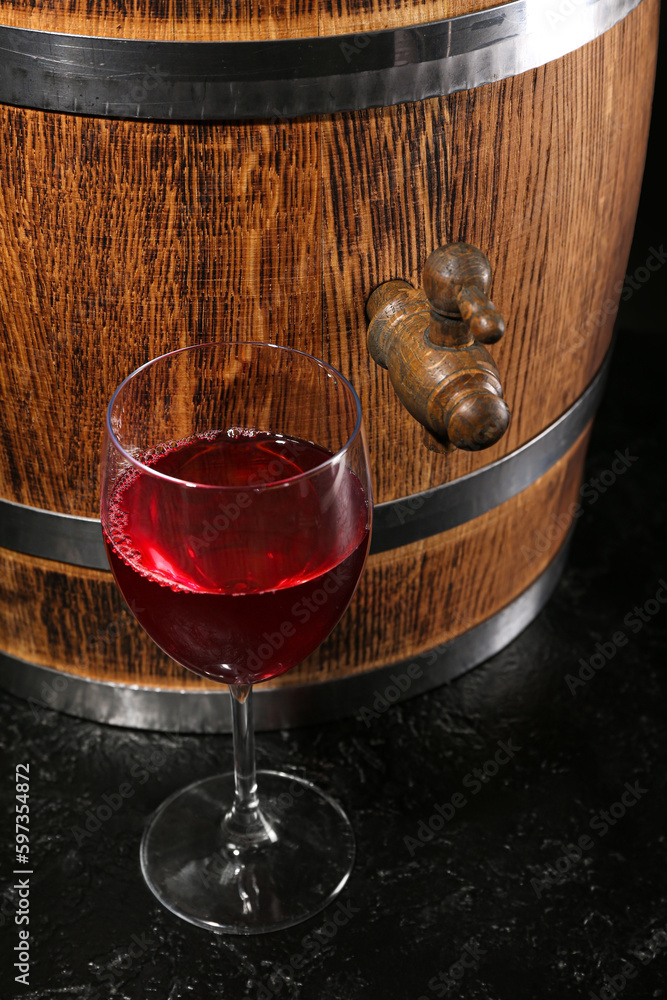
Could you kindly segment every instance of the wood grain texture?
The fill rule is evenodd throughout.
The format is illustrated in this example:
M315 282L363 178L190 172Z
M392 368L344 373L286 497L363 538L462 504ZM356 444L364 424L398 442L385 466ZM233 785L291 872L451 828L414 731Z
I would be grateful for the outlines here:
M0 107L0 393L4 411L0 444L0 497L86 517L98 514L98 457L106 402L121 379L152 355L207 338L272 339L322 355L352 379L364 403L378 502L392 499L459 477L514 450L560 416L590 383L608 346L634 224L648 128L655 55L657 1L645 0L631 15L600 39L540 69L471 92L385 109L296 120L198 124L121 122ZM367 353L365 304L374 286L396 277L417 285L428 253L442 243L464 241L482 248L493 265L492 299L508 324L505 338L492 349L513 419L502 441L483 453L438 455L424 448L421 428L397 401L386 374L377 369Z
M602 38L538 70L467 93L386 109L305 119L201 124L120 122L0 106L0 497L70 514L98 515L98 463L105 405L118 381L150 357L182 345L217 338L273 340L323 356L352 379L364 405L378 502L400 497L464 475L514 450L553 422L578 398L596 373L608 346L633 230L648 129L657 32L657 0L646 1ZM280 682L290 684L393 662L463 631L508 603L543 570L557 548L556 542L522 565L520 547L576 497L583 447L519 497L453 532L372 558L351 612L319 653ZM490 295L508 325L504 340L491 348L514 419L501 441L485 452L436 454L423 447L421 427L408 415L366 350L365 302L378 283L399 277L416 286L429 251L447 242L467 242L484 250L494 271ZM25 659L92 676L180 686L184 672L165 661L128 620L110 576L4 552L1 562L0 648Z
M340 624L318 650L301 665L264 685L268 687L308 683L362 672L416 654L448 640L490 617L515 598L544 570L561 546L573 521L572 510L577 500L590 425L570 451L531 487L481 517L425 541L370 556L358 590ZM108 572L85 570L0 550L0 593L13 597L0 603L0 647L11 655L73 674L120 683L164 687L213 688L219 686L182 669L160 651L132 618ZM439 595L428 603L428 613L423 612L422 594Z
M530 73L443 99L329 117L321 122L323 171L329 181L323 193L323 305L330 356L354 382L364 403L379 500L386 500L465 475L515 450L562 414L588 386L610 343L636 216L649 124L657 31L657 6L644 2L628 18L593 43ZM494 270L490 296L507 324L504 339L489 349L498 368L512 421L501 441L484 452L438 455L424 449L421 429L396 398L386 371L370 370L360 340L368 294L382 282L400 278L418 287L425 259L436 246L461 241L482 249Z
M496 0L353 0L266 0L258 4L248 0L230 0L220 3L208 0L71 0L65 5L61 0L0 0L0 23L24 28L108 37L187 41L224 41L306 37L352 33L361 36L368 31L419 24L499 6ZM353 51L364 47L365 41L362 36L353 45Z
M73 514L98 516L99 457L105 408L116 385L141 363L177 347L217 338L276 340L312 351L321 349L320 185L318 123L314 119L291 125L164 125L127 123L39 113L1 107L4 131L0 146L0 246L0 394L6 403L0 438L0 496Z

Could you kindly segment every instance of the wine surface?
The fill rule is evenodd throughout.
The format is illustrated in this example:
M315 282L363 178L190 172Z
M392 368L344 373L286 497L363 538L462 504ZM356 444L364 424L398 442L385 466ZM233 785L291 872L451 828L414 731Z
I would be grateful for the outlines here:
M228 683L256 683L284 672L310 654L334 628L351 599L365 561L369 540L369 504L358 479L344 464L333 463L318 470L332 456L323 449L306 441L266 434L235 432L210 432L175 444L144 460L152 472L131 469L118 478L103 515L104 537L110 564L119 587L143 628L172 658L197 673ZM312 476L293 479L308 471Z

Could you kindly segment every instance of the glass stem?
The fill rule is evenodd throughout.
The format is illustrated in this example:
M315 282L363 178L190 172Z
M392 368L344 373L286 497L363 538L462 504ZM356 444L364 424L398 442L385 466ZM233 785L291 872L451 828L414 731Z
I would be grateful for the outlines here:
M238 851L277 840L277 835L260 809L257 790L252 701L252 685L230 685L234 755L234 770L235 788L233 805L223 820L223 831L228 849Z

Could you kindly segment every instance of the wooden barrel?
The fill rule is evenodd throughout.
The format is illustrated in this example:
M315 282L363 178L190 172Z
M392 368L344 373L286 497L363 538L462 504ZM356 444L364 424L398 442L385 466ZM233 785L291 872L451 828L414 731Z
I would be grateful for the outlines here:
M520 1L492 7L486 0L375 1L238 3L224 8L191 0L180 3L0 0L0 382L3 409L0 448L0 671L5 687L47 706L118 724L190 730L227 728L226 691L170 662L139 629L115 588L104 557L98 519L98 462L105 405L118 382L145 360L179 346L219 338L271 340L321 355L350 378L362 398L373 466L377 506L372 553L354 602L331 637L301 666L256 690L259 727L306 722L354 711L368 713L449 679L500 649L536 615L556 581L571 526L578 516L582 464L623 282L638 201L649 122L657 33L657 0ZM492 264L492 300L505 319L507 333L491 350L513 418L500 442L483 451L430 450L418 425L367 351L365 303L378 284L398 278L419 287L425 259L439 245L462 242L481 248Z

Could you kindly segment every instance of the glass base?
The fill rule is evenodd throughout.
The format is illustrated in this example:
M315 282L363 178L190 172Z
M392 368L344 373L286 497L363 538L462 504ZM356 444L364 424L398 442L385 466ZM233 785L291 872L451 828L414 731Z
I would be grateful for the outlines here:
M348 879L354 863L355 845L351 825L340 805L309 782L289 774L272 771L258 771L257 780L260 807L271 831L271 841L241 851L231 850L224 843L222 822L234 798L234 774L228 773L199 781L174 794L156 811L144 834L141 847L141 866L146 883L161 903L177 916L216 933L254 935L295 925L318 913L339 894Z

